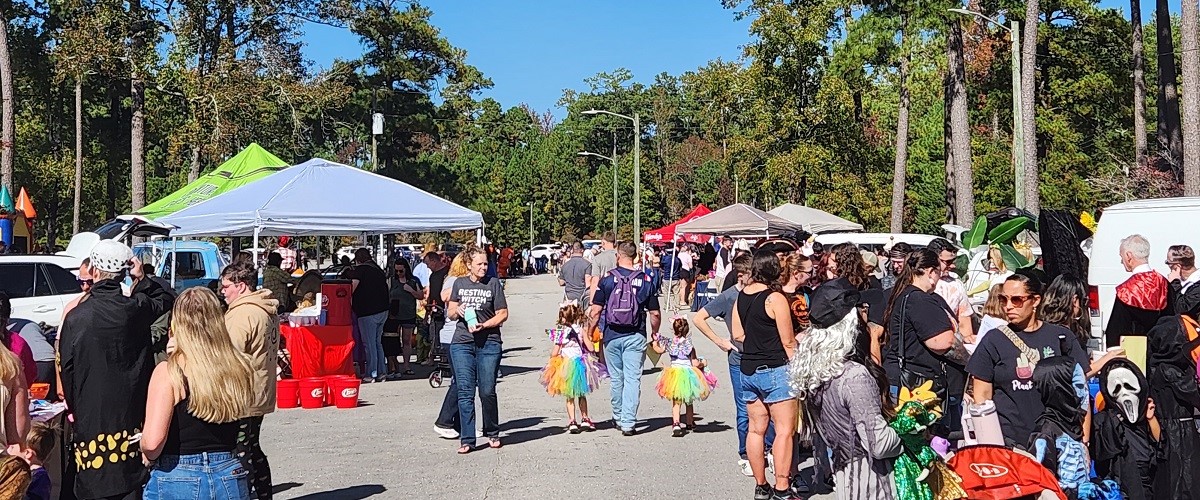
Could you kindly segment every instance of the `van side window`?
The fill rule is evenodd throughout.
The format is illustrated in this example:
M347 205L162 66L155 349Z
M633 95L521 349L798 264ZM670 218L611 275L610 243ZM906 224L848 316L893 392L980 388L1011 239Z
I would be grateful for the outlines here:
M4 290L11 299L32 297L35 296L34 283L34 264L30 263L15 263L11 264L0 264L0 289Z

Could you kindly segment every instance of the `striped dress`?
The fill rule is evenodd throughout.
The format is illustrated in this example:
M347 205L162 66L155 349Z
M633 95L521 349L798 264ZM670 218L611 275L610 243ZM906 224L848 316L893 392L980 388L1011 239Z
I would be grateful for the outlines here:
M832 451L836 499L843 500L878 499L887 500L897 498L892 474L894 458L903 451L899 436L886 424L881 412L878 386L865 367L860 364L847 361L843 373L832 379L806 400L806 408L816 429Z

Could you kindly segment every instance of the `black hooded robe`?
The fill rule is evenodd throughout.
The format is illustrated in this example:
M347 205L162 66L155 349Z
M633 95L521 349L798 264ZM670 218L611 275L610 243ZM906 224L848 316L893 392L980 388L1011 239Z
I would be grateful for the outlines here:
M1092 455L1098 477L1115 480L1120 486L1125 498L1129 500L1154 500L1154 482L1158 460L1157 444L1151 438L1148 425L1143 419L1135 424L1128 424L1115 407L1111 406L1095 414L1093 418Z
M1155 479L1155 492L1161 497L1176 500L1200 499L1200 458L1194 455L1200 448L1200 436L1194 420L1195 410L1200 407L1200 389L1196 378L1197 368L1190 351L1200 345L1200 341L1190 341L1178 316L1163 318L1148 334L1148 364L1150 392L1156 406L1156 416L1161 428L1161 449L1162 457Z

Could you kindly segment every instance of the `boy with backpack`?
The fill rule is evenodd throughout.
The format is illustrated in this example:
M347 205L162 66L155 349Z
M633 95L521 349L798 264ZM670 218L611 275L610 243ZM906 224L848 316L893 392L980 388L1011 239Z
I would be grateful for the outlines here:
M633 243L623 242L616 248L618 266L600 279L589 310L590 325L588 331L598 326L601 330L604 359L611 378L611 397L614 421L624 436L633 436L640 395L640 382L647 344L646 325L648 314L651 332L657 334L661 325L660 306L656 289L650 276L635 266L638 250Z

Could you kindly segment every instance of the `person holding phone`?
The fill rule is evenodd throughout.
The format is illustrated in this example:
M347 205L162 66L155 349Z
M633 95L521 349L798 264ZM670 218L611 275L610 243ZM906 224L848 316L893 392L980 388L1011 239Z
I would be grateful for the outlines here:
M399 259L394 264L394 272L389 292L390 305L389 318L385 325L382 341L382 346L387 363L388 373L386 377L389 380L397 380L404 376L410 376L414 374L410 364L415 337L418 301L426 299L426 292L420 280L414 276L407 260ZM395 360L400 357L399 363Z
M1186 314L1194 316L1200 311L1200 286L1195 286L1200 279L1200 273L1196 273L1194 249L1187 245L1174 245L1168 248L1166 263L1171 271L1168 277L1168 295L1169 310L1177 314Z

